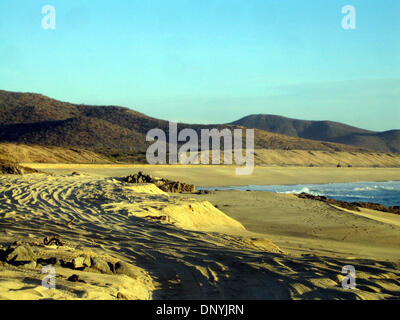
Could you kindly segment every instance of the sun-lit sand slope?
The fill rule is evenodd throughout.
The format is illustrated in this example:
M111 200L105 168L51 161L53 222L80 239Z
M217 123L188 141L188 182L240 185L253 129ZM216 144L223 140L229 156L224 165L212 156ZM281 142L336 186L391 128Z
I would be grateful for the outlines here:
M400 155L393 153L353 152L328 151L312 150L292 150L270 149L256 149L254 158L256 166L304 166L335 167L339 164L344 167L350 166L355 167L395 167L400 168ZM20 163L77 163L75 164L111 163L110 159L103 155L88 150L50 146L29 145L28 144L4 143L0 143L0 160L13 161ZM224 153L220 152L221 163L224 163ZM212 159L210 154L210 164Z
M23 299L61 298L66 299L115 299L119 291L130 299L320 299L394 298L400 296L399 271L394 263L332 255L328 250L325 255L300 255L282 253L279 248L260 234L250 233L239 223L212 206L206 199L191 200L192 196L168 195L160 191L152 185L132 186L114 178L84 175L50 176L36 174L23 176L0 176L0 243L23 240L31 243L38 256L72 258L83 254L102 257L113 262L122 260L135 266L132 276L77 271L57 266L57 290L48 290L41 287L41 268L28 270L21 267L0 266L0 298ZM341 288L342 266L353 264L358 271L358 289L350 291ZM39 245L43 238L52 234L58 234L66 241L66 246L59 248L47 248ZM77 274L87 283L76 283L65 280L72 274Z
M270 166L274 165L281 166L302 166L335 167L339 164L343 167L400 167L400 155L397 153L371 152L362 152L356 151L352 152L348 151L342 151L307 150L296 150L294 149L286 150L282 149L254 149L254 163L258 166ZM220 154L220 163L224 163L224 153L223 150ZM209 154L211 164L213 157L211 150ZM200 154L197 159L201 159ZM188 152L186 155L189 156Z
M2 142L0 145L0 160L10 161L19 163L20 162L54 163L109 163L111 161L105 157L94 152L86 150L74 148L65 148L50 146L27 145L23 144L7 143Z
M381 167L400 167L400 155L393 153L356 152L325 151L313 150L279 150L257 149L255 152L255 163L258 165L294 165L307 166L311 165L316 166L335 166L339 164L343 166L364 167L380 166Z

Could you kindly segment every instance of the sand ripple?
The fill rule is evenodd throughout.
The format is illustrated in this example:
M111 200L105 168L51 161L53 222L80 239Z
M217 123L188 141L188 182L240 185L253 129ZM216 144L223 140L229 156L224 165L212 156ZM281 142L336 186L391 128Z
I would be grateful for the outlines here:
M22 177L0 176L0 242L22 239L39 240L50 234L60 234L73 250L90 251L134 264L151 278L148 298L167 299L359 299L400 297L400 272L395 265L369 260L360 261L312 256L295 256L284 254L270 241L257 237L246 231L242 225L215 208L207 201L203 202L167 195L152 185L133 187L117 179L83 175L77 176L69 175L47 176L36 174ZM52 297L57 298L107 299L112 298L112 286L121 286L121 278L111 278L103 281L112 283L104 290L107 294L99 295L94 281L91 285L78 284L83 288L75 289L75 293L62 287L55 292L45 291L38 286L25 289L30 291L28 298ZM7 270L0 268L0 298L15 298L14 290L24 291L24 277L18 276L17 270ZM357 280L358 290L345 290L341 288L341 268L347 264L353 264L360 273ZM124 282L126 287L134 293L134 285L129 286ZM137 294L133 297L146 297L146 294ZM106 275L95 275L101 278Z

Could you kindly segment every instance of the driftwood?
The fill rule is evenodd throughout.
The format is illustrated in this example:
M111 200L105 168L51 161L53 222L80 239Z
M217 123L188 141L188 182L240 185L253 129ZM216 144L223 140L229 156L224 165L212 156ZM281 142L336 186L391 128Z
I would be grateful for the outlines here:
M167 221L168 220L169 222L169 217L165 216L155 216L147 215L149 216L145 216L145 218L149 218L151 219L163 221Z
M54 235L47 237L44 238L44 245L50 245L54 243L55 244L58 246L63 246L64 244L60 236Z
M65 224L68 226L74 221L75 221L75 217L73 217L70 221Z

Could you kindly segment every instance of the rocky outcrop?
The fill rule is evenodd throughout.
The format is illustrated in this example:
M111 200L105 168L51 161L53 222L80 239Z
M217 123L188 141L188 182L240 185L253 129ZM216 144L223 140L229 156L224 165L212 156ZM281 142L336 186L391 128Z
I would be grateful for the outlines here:
M78 257L77 257L72 260L73 268L76 269L83 269L86 267L91 267L91 258L89 257L84 256L80 256Z
M104 274L112 274L114 266L106 261L98 257L96 257L91 259L91 265L90 269Z
M74 274L72 275L66 280L72 282L77 282L86 283L86 281L85 281L81 279L80 279L79 275Z
M5 257L5 261L8 263L13 264L21 264L30 263L34 258L34 254L32 250L29 245L10 245L6 251Z
M370 209L379 211L391 213L398 214L400 215L400 206L393 206L387 207L383 205L378 203L364 202L355 202L351 204L353 204L358 206L358 207Z
M184 183L177 181L177 182L165 180L163 184L157 186L164 192L181 193L194 193L196 190L194 185Z
M0 163L0 174L8 174L19 175L23 174L22 171L19 166L11 164L4 163Z
M0 249L0 261L4 262L11 265L18 266L22 266L30 268L35 268L36 266L35 255L31 248L28 244L23 244L18 242L14 242L16 243L10 245L5 249Z
M35 269L50 265L66 268L73 270L78 270L83 272L107 274L108 275L125 275L133 279L137 279L141 274L141 269L127 262L121 261L113 262L112 259L107 259L106 257L92 256L87 254L83 254L72 257L71 256L63 257L56 251L54 256L41 253L37 250L44 247L40 243L33 244L17 241L14 243L4 247L0 244L0 265L9 265L26 269ZM66 280L76 282L83 282L78 275L74 274Z
M137 277L138 272L136 267L128 263L121 261L120 261L115 264L115 273L118 274L123 274L128 276L134 279L138 278Z
M302 193L297 195L299 198L306 199L315 200L324 202L343 208L350 210L356 211L360 211L359 207L360 208L365 208L385 212L392 213L400 215L400 206L393 206L387 207L383 205L378 203L364 202L349 202L332 199L328 198L324 196L317 196L306 193Z
M5 174L20 175L28 173L39 173L39 171L38 170L26 167L20 166L14 163L2 162L0 162L0 174Z
M162 178L157 178L139 171L137 174L131 175L124 178L124 181L128 183L152 183L156 185L160 189L165 192L178 193L195 193L196 189L194 185L181 182L177 181L173 181Z

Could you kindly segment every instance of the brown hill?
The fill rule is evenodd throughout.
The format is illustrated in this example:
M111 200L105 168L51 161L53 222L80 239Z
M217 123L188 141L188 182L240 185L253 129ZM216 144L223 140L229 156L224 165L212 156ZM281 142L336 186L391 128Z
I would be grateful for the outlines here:
M136 132L100 119L78 116L80 117L63 120L38 122L34 123L5 125L1 126L0 137L0 141L15 142L30 144L59 146L62 147L79 147L104 153L113 152L117 150L128 151L134 151L138 149L143 149L145 145L145 136Z
M273 115L259 114L245 117L230 124L244 126L250 128L254 128L295 137L299 137L312 140L333 142L355 146L381 152L400 152L400 130L394 130L382 132L375 132L354 127L341 123L329 121L311 121L294 119Z
M17 93L0 90L0 142L8 142L51 146L83 148L109 155L113 154L117 159L121 156L125 159L136 159L138 154L142 156L148 145L145 138L146 134L150 129L157 128L164 129L168 134L168 122L150 117L127 108L112 106L92 106L80 105L62 102L38 94L28 93ZM336 143L322 142L268 132L256 129L255 134L255 148L280 149L318 150L333 151L365 151L365 149ZM178 130L185 128L191 128L200 133L200 129L244 128L237 125L198 125L182 123L178 125Z

